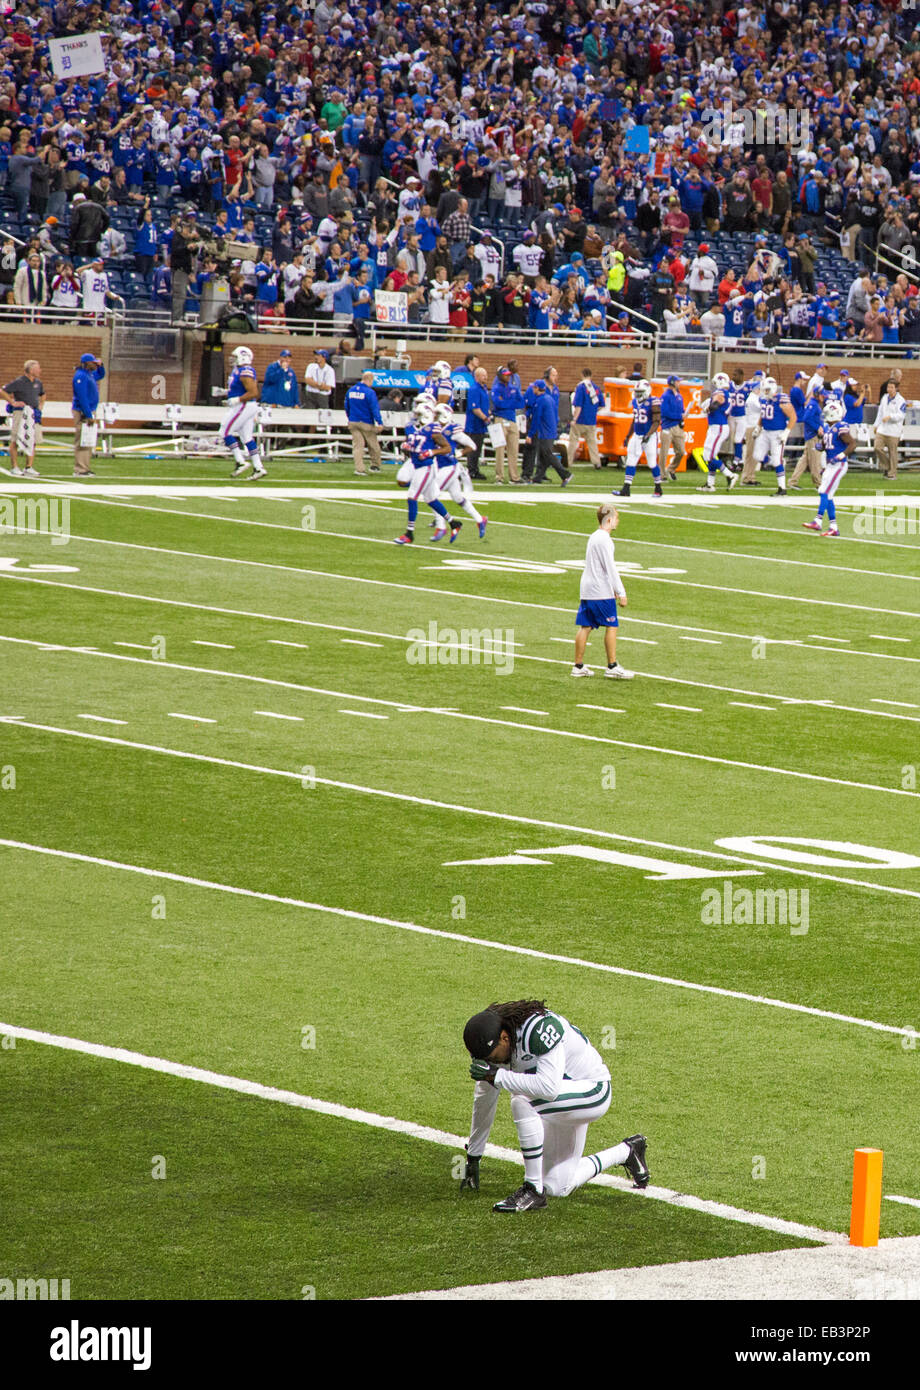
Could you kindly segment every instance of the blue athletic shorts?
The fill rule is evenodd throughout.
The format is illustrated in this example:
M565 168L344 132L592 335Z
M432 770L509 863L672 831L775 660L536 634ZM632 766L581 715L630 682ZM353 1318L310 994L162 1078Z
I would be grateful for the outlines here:
M582 600L577 613L575 621L577 626L595 629L601 627L618 627L617 605L615 598L602 600Z

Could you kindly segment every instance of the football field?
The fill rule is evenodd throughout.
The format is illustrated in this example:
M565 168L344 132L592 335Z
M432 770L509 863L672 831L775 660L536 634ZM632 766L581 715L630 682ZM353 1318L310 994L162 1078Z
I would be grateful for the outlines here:
M69 498L68 540L8 528L0 545L0 859L5 889L0 945L0 1099L5 1117L0 1274L70 1278L73 1299L347 1299L784 1249L847 1239L853 1148L882 1147L885 1165L882 1202L882 1236L920 1235L918 930L920 926L920 551L917 480L899 482L901 528L862 511L878 484L855 473L839 495L840 541L803 532L806 495L699 498L694 473L653 504L644 474L613 538L630 602L621 613L618 656L635 680L605 680L600 637L588 646L593 680L570 676L579 576L597 504L622 475L580 471L572 489L501 489L482 543L468 519L456 544L432 544L421 513L414 547L395 547L406 507L388 472L364 485L318 466L271 469L267 491L229 483L224 462L100 463L97 491ZM509 1106L501 1103L479 1194L458 1191L472 1094L462 1024L492 1000L543 998L586 1033L611 1067L614 1101L588 1146L645 1133L653 1186L634 1192L621 1170L519 1221L503 1221L490 1206L519 1184Z

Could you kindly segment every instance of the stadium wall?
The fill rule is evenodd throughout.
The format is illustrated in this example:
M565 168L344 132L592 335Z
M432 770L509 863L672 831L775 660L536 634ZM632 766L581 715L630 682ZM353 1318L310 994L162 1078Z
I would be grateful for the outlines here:
M92 350L106 363L108 375L101 392L103 399L136 403L149 400L161 403L191 404L195 402L204 335L196 331L188 335L182 370L161 371L153 360L148 369L124 368L111 359L110 333L105 329L5 323L0 328L0 357L4 382L18 375L28 357L40 360L48 399L66 399L70 393L73 372L81 354ZM575 390L583 365L590 364L597 380L607 376L629 376L637 362L649 377L653 372L653 353L640 350L606 352L595 349L479 346L457 337L436 343L409 342L413 367L426 367L437 355L445 355L457 366L468 353L475 352L491 378L510 355L516 358L525 383L555 365L561 390ZM337 341L303 334L225 336L225 354L240 343L252 347L259 376L285 346L292 351L294 368L300 380L316 346L334 349ZM841 365L871 387L874 402L894 366L903 370L902 394L913 399L920 398L920 367L903 358L875 359L855 355L829 357L828 380L834 379ZM805 352L771 360L767 353L725 353L713 355L713 372L742 366L748 376L758 365L770 369L787 392L798 369L811 373L821 357L821 345L817 342Z

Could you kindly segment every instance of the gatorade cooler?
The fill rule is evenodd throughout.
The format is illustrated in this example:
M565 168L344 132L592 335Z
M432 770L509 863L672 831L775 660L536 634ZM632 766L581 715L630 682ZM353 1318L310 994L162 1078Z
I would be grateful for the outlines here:
M622 378L604 378L603 389L606 404L598 413L597 427L600 453L623 460L626 453L626 440L632 421L631 403L635 385L634 381ZM708 421L700 409L707 385L701 382L681 381L679 387L685 406L686 453L690 453L704 444ZM653 397L660 397L667 386L666 380L649 378ZM679 471L683 471L686 466L685 460L681 463Z

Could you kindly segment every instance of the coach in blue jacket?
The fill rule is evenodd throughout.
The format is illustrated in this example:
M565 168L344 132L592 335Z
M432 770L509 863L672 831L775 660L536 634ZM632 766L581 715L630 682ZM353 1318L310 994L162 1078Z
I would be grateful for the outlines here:
M803 453L793 473L789 486L797 491L802 473L808 468L816 489L819 487L825 460L823 445L823 393L815 392L807 399L802 420L804 443Z
M378 430L383 424L377 396L373 386L374 372L368 369L362 375L361 380L353 385L345 395L345 410L354 447L355 475L360 476L365 475L364 450L366 446L371 458L370 472L380 472L381 452L378 437Z
M668 377L666 388L660 399L661 429L659 447L659 466L661 473L672 481L676 481L676 472L683 457L686 445L686 433L684 429L684 400L679 388L680 379L676 374ZM672 465L666 468L668 453L672 447L674 456Z
M528 426L528 442L533 441L536 447L536 472L532 481L536 485L545 481L548 467L552 466L560 476L563 488L572 476L572 472L563 468L558 461L555 444L558 433L558 416L556 404L545 379L540 379L533 384L534 402Z
M488 379L485 368L479 367L474 372L472 384L467 394L464 432L472 439L475 446L474 453L468 457L467 465L471 478L483 478L479 465L488 423L492 409L490 393L486 384Z
M291 365L292 355L290 350L284 349L280 352L278 359L267 367L264 376L261 403L294 408L300 405L299 386L296 374Z
M74 477L94 476L90 466L93 450L91 445L83 443L83 425L94 425L99 401L98 382L105 378L105 370L100 360L91 353L83 353L73 377L72 417L74 421Z

